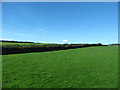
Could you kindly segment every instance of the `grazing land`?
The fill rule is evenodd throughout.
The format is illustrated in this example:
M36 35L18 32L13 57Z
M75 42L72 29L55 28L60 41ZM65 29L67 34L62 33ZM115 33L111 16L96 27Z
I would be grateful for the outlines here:
M118 47L102 46L97 46L95 47L79 48L75 49L63 50L47 52L39 52L20 54L3 55L3 62L2 60L3 66L3 80L2 85L3 83L3 88L117 88L118 86Z
M15 45L27 45L25 46L32 45L47 45L47 43L19 43L15 42L17 43L11 42L0 42L0 45L6 46L7 45L12 45L10 46Z

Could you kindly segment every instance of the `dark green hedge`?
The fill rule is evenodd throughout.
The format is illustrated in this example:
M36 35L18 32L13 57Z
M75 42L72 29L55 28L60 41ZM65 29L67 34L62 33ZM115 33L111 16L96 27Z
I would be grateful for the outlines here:
M35 52L42 52L47 51L62 50L68 49L79 48L83 47L98 46L102 46L102 44L49 44L47 45L3 45L2 48L2 53L3 55L10 54L22 53Z

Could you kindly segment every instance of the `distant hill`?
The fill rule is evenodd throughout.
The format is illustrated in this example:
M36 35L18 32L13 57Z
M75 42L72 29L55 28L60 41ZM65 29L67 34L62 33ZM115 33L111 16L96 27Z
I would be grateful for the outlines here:
M34 43L34 42L22 41L12 41L4 40L0 40L0 42L4 42L15 43Z
M120 44L118 43L114 44L109 44L109 46L120 46Z

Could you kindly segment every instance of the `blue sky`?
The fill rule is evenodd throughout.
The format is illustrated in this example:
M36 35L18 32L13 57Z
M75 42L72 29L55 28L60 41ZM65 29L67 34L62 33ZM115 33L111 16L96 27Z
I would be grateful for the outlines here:
M104 44L113 43L117 43L118 41L118 3L116 2L4 2L2 7L3 13L2 11L3 19L2 21L3 25L2 38L5 39L12 40L31 41L45 43L63 43L63 41L68 40L68 43L99 43L99 42Z

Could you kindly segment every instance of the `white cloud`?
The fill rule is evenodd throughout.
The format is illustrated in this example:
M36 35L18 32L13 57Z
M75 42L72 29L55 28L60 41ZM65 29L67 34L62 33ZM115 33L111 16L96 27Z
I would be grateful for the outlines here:
M10 39L0 38L0 40L13 40L15 39Z
M18 33L14 32L4 31L6 33L18 36L25 37L31 37L36 38L38 36L29 34L22 33Z
M68 42L68 40L64 40L61 42L66 43Z

